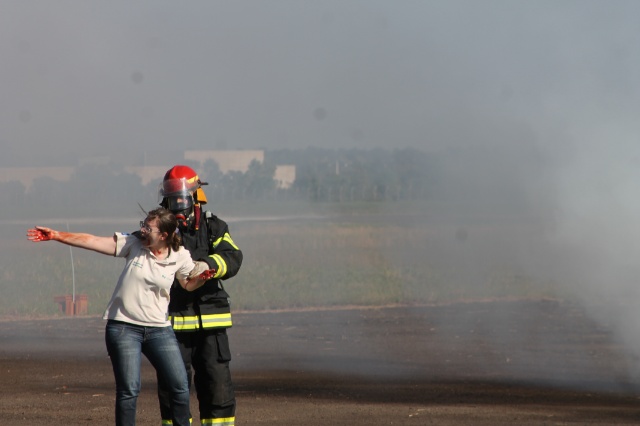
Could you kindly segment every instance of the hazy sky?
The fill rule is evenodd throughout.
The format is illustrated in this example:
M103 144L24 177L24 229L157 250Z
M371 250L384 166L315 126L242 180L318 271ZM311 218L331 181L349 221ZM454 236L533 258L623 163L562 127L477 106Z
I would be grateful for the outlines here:
M2 163L37 163L82 155L127 155L127 151L182 148L259 148L415 146L430 149L469 143L518 143L521 138L567 155L583 145L595 150L608 150L612 143L637 155L636 143L640 68L640 3L633 1L426 1L327 0L219 1L7 1L0 3L0 54L2 58L0 85L0 142L3 147Z

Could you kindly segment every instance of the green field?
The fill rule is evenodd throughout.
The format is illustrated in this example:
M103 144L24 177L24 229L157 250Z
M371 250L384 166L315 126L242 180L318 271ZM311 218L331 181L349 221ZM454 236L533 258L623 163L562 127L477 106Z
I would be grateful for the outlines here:
M356 207L347 211L341 209L291 210L296 218L259 220L254 217L278 212L263 209L253 217L229 219L232 236L244 253L245 260L239 275L225 282L234 310L268 310L335 306L440 303L463 300L493 298L554 297L553 284L526 271L514 256L508 233L511 226L504 223L473 223L450 217L434 219L421 210L398 213L392 208L367 209ZM53 301L55 296L72 293L75 280L75 294L88 294L89 314L100 314L105 307L123 265L122 260L54 243L29 243L20 228L13 237L3 239L2 284L4 297L0 299L0 317L58 315L59 306ZM130 230L120 225L90 224L73 225L71 230L107 235L114 230ZM63 224L50 226L63 229Z

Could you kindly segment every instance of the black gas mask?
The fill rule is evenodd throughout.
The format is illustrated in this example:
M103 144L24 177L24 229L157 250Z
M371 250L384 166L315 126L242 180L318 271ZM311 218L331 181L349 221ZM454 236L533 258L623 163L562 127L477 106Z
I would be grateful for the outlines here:
M193 196L190 194L186 195L183 194L179 195L174 195L165 197L165 207L173 213L178 221L179 226L183 228L188 225L188 221L193 212L193 207L194 203Z

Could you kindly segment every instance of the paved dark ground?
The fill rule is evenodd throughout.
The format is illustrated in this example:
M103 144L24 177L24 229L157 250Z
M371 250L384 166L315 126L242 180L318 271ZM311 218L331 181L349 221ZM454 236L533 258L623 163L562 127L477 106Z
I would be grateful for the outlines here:
M589 320L579 308L554 301L491 302L421 307L393 307L370 309L311 310L299 312L237 313L230 333L234 358L232 364L238 399L237 425L562 425L640 425L640 383L629 376L637 361L620 347L608 330ZM111 369L104 347L104 321L95 317L0 321L0 423L15 426L43 424L50 426L113 425L114 384ZM146 363L143 369L143 391L139 400L138 425L160 425L153 370Z

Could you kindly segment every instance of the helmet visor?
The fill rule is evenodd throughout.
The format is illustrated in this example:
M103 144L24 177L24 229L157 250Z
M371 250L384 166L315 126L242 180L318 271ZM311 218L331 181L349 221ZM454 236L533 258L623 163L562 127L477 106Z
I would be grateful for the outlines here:
M170 196L166 197L168 210L169 210L175 213L189 209L193 206L193 197L189 194L185 196L180 195L176 196Z
M187 195L194 192L199 186L199 181L195 180L188 180L185 178L181 178L177 179L166 179L162 182L161 191L161 196L166 197L177 195Z

